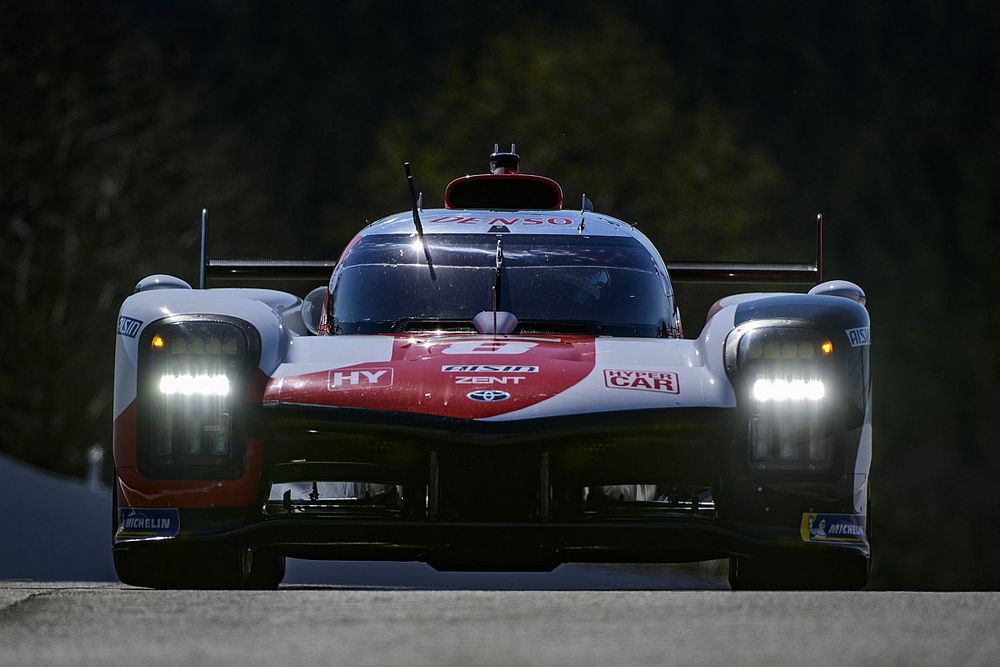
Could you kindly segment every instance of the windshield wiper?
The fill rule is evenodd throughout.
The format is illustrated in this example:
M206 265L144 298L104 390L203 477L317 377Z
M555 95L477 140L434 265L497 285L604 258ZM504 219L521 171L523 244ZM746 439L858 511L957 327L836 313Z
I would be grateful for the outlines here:
M518 334L555 334L578 335L599 335L603 333L604 325L595 321L573 320L524 320L519 323Z
M419 241L422 246L427 263L432 282L436 280L436 276L428 245L426 241L419 213L422 205L422 192L419 197L416 195L414 183L409 162L404 162L404 166L410 195L412 203L412 214L414 225L416 229Z
M469 320L461 319L444 319L430 318L422 319L415 318L411 319L402 319L396 322L393 327L393 332L397 333L418 332L428 333L437 332L475 332L474 327Z

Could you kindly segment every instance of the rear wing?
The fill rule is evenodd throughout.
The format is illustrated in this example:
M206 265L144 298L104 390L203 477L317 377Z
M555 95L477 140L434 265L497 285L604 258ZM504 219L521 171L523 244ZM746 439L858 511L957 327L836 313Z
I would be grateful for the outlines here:
M721 262L667 262L667 268L673 282L686 283L722 283L729 282L748 283L803 284L815 285L823 282L823 215L818 213L816 220L816 258L814 264L800 263Z
M328 285L335 263L331 261L294 260L246 258L234 259L215 259L205 258L202 265L202 275L200 287L204 288L210 284L213 287L254 287L282 290L301 296L316 287Z
M790 284L817 284L822 281L821 264L769 263L731 263L709 262L675 262L666 264L673 283L721 283L728 282Z
M252 258L236 259L213 259L208 256L208 212L203 208L202 215L201 262L198 287L205 289L211 281L213 287L259 287L284 290L301 296L316 287L327 284L337 262L327 261ZM816 224L816 263L702 262L668 262L667 267L673 283L727 283L817 284L823 281L823 216L818 214Z
M202 218L199 287L203 290L210 285L214 287L250 287L276 289L303 296L315 287L328 285L336 261L256 258L239 258L213 259L208 256L208 234L209 218L207 209L202 209Z

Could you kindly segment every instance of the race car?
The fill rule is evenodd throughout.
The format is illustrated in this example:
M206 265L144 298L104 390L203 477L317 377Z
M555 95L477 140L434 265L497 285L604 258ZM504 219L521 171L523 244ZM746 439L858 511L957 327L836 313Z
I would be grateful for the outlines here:
M562 188L552 179L520 172L520 157L495 148L488 173L458 177L446 187L443 209L424 209L406 165L413 209L382 218L357 233L336 262L209 258L207 212L203 212L199 287L165 274L144 278L121 307L117 330L114 405L113 555L118 575L127 584L158 588L276 588L284 577L285 558L419 561L441 570L547 571L567 562L680 562L728 558L733 589L857 589L866 585L870 570L868 503L871 442L870 328L863 289L845 280L822 281L822 218L818 222L817 262L810 264L667 263L635 226L595 211L585 195L579 210L564 207ZM815 285L806 291L736 293L713 303L698 337L684 337L673 285L685 281Z

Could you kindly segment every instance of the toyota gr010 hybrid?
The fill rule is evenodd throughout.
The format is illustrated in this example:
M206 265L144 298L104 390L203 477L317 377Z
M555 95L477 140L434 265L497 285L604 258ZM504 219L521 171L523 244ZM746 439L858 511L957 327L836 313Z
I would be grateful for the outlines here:
M444 209L423 209L414 196L413 210L388 216L359 231L336 262L210 260L203 241L200 289L164 274L143 279L121 308L117 331L114 412L114 560L122 582L147 587L274 588L283 578L285 558L420 561L442 570L549 570L564 562L673 562L728 558L733 588L860 588L867 582L870 558L866 502L871 448L868 316L862 289L846 281L821 282L805 292L736 293L714 303L697 338L683 338L672 281L819 283L821 259L815 265L668 263L635 227L584 206L567 211L559 185L547 178L519 173L515 152L491 155L491 172L457 179L447 186Z

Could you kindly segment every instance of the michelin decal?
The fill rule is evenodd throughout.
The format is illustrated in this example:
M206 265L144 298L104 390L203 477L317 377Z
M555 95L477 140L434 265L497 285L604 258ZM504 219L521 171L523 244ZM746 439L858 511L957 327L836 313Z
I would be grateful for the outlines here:
M857 514L831 514L803 513L800 529L802 540L806 542L827 542L861 544L868 543L865 531L865 515Z
M177 508L121 508L119 512L119 527L118 537L171 538L176 537L179 532L179 514Z

